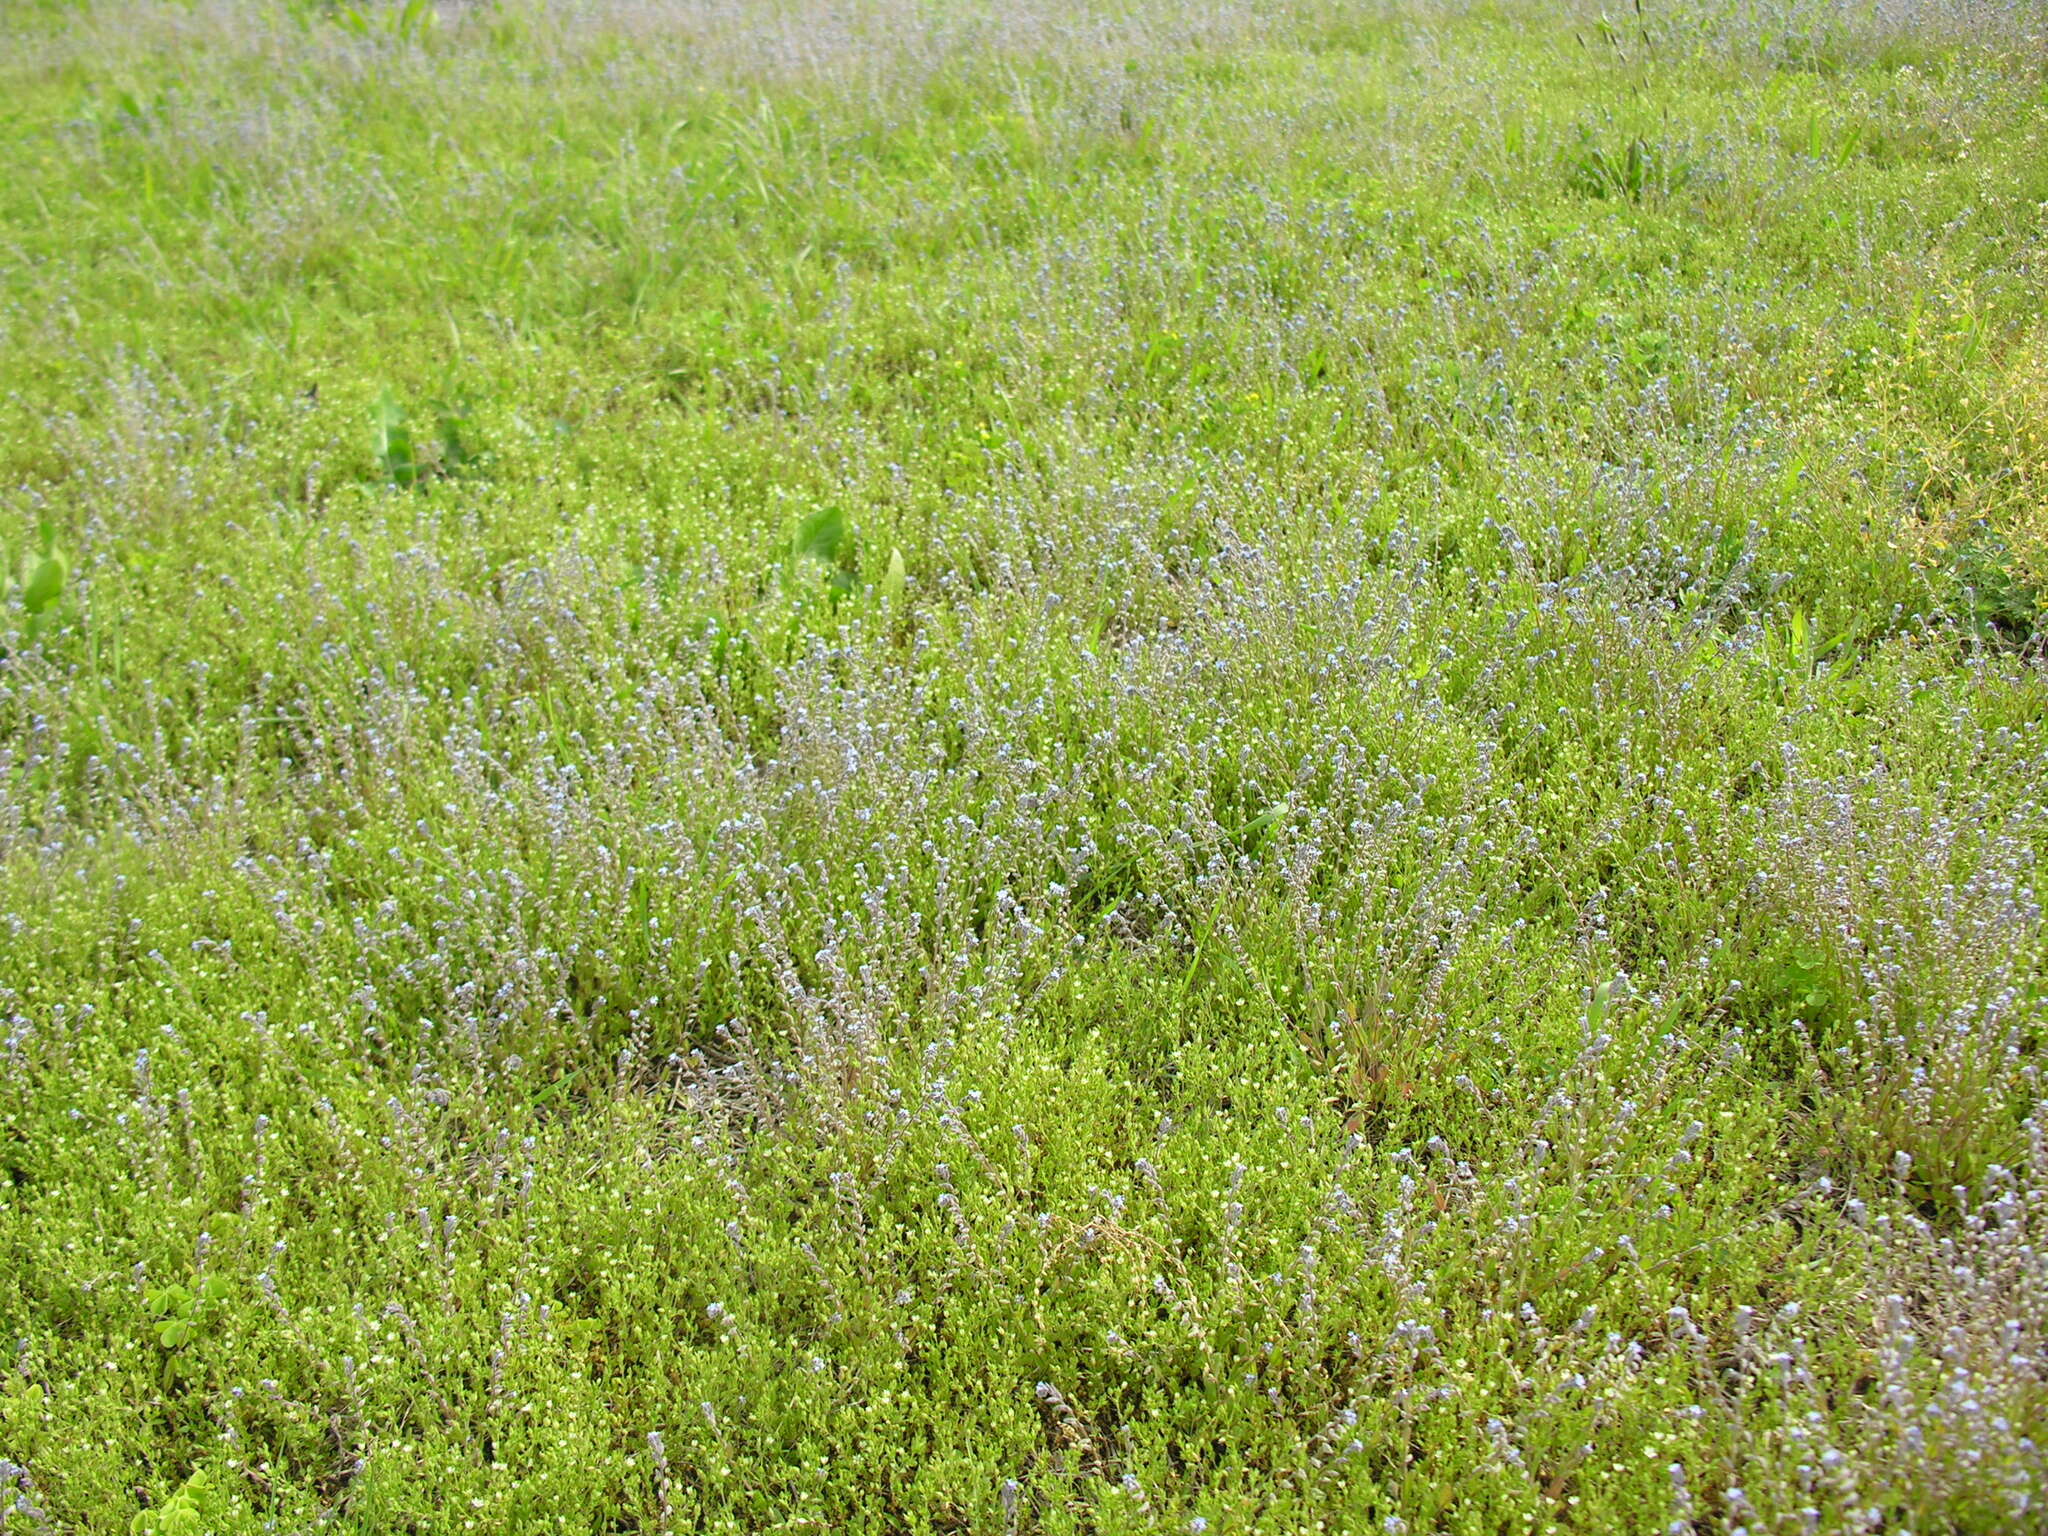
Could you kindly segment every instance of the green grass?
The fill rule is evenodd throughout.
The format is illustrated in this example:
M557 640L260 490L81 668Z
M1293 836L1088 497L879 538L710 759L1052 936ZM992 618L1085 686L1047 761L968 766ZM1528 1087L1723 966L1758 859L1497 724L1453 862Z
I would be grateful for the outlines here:
M2014 1531L2048 1499L2048 1123L2039 1071L2048 989L2034 867L2048 843L2048 697L2036 635L2048 589L2047 72L2037 0L1579 8L1318 1L684 6L40 2L0 16L0 1470L8 1531L680 1532Z

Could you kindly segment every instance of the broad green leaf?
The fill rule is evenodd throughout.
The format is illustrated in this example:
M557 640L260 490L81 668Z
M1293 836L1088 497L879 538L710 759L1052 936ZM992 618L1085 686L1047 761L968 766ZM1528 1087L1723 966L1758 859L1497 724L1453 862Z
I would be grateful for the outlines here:
M387 477L395 484L408 488L417 481L417 464L405 407L387 386L380 394L372 409L374 452Z
M30 615L39 615L53 605L61 594L68 571L67 562L61 553L52 551L33 566L23 591L23 604Z
M801 522L792 541L793 552L799 557L809 557L828 564L836 564L839 560L848 537L848 525L844 512L835 505L812 513Z
M192 1300L191 1294L182 1286L170 1285L150 1289L146 1294L146 1304L151 1313L160 1317L171 1315L183 1315L190 1307Z

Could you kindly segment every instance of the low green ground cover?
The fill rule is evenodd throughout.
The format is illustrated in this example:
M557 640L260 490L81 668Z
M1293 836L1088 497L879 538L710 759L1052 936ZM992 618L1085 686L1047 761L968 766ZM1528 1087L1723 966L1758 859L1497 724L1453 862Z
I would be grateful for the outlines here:
M2034 1L1572 7L1195 0L408 5L17 2L0 14L0 1528L125 1532L2013 1531L2048 1518L2048 1127L2038 855L2048 843L2048 691L2034 638L2048 576L2048 15Z

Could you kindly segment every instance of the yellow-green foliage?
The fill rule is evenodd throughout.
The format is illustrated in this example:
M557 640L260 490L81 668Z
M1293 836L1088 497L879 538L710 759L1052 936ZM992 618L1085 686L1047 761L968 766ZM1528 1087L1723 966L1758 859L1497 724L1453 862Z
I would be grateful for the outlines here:
M2048 1131L2040 1081L2048 747L2037 634L2048 577L2044 14L2038 0L1647 0L1639 7L1327 0L599 0L16 1L0 24L0 1527L111 1532L1895 1532L2030 1530L2048 1497Z

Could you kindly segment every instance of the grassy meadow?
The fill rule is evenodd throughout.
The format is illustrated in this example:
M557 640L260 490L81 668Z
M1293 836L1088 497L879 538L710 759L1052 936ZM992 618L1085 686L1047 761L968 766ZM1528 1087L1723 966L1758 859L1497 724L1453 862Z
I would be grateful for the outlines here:
M9 0L0 16L0 1518L6 1533L1524 1533L2002 1533L2048 1524L2048 941L2037 884L2048 806L2048 10L2037 0L1109 0Z

